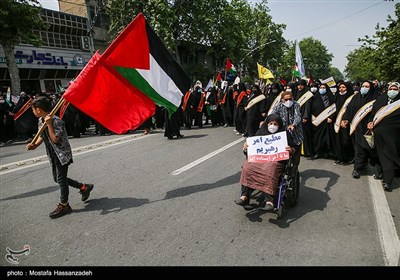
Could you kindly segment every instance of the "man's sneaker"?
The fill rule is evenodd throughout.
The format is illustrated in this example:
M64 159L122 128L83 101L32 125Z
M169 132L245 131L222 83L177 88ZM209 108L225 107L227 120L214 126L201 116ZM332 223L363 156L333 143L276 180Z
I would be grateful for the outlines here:
M58 218L62 216L71 212L73 210L67 202L67 205L65 206L61 204L58 204L57 208L50 213L49 216L52 219Z
M359 179L361 175L360 174L357 170L354 169L352 173L352 177L356 179Z
M93 184L84 184L81 188L80 192L78 192L82 195L81 199L82 201L86 201L89 197L90 196L90 192L91 192L94 186ZM84 188L83 190L81 189Z

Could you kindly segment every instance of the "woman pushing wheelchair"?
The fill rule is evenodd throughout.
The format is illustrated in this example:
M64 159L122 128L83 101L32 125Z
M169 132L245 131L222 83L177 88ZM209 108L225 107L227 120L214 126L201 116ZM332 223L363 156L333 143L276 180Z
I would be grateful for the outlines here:
M235 200L235 203L247 209L251 209L250 204L250 199L252 191L257 190L261 191L264 195L265 199L259 203L259 207L263 207L264 210L271 211L276 207L277 195L280 178L285 172L288 160L277 161L249 162L247 159L247 151L248 145L246 141L243 147L243 151L246 155L246 159L243 163L240 181L241 187L240 199ZM289 157L293 157L295 155L296 159L300 151L300 143L293 138L293 130L289 129L289 125L284 125L279 113L280 112L269 114L255 135L256 136L264 136L276 134L280 132L286 131L288 145L285 150L289 152ZM297 172L298 161L295 170Z

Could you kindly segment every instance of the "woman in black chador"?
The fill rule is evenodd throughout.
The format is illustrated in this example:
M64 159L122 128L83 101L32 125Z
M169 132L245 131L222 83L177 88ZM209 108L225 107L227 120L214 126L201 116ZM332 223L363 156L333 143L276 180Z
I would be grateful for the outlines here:
M330 116L325 119L318 125L312 124L312 137L313 141L314 153L312 159L316 159L321 157L328 158L330 150L332 149L332 145L334 136L333 133L333 122L331 116ZM317 117L327 108L332 105L335 101L334 96L327 84L320 85L318 93L312 98L311 111L311 115Z
M180 125L181 121L183 118L183 112L181 108L181 106L179 106L177 110L169 116L169 112L165 108L165 129L164 136L171 140L175 136L179 139L184 137L185 136L180 133Z
M257 131L258 131L261 121L263 121L266 115L265 110L266 112L266 103L267 103L266 99L257 102L257 98L262 95L261 91L258 85L253 85L251 93L246 102L245 110L247 111L246 118L246 127L245 131L246 131L248 137L254 136ZM256 102L255 104L251 106L252 102Z
M383 172L383 188L387 191L392 191L392 182L394 178L396 170L399 171L400 167L400 93L399 95L400 87L400 83L394 82L389 85L388 93L379 96L374 103L368 125L368 129L373 130L375 146Z
M368 129L367 126L371 112L371 111L366 110L371 102L377 98L377 93L372 82L364 81L361 86L360 92L354 96L349 104L345 114L341 123L341 127L347 128L353 122L354 133L352 135L354 138L355 153L354 162L354 169L352 173L353 178L357 179L360 178L360 171L367 166L368 162L373 166L377 165L377 178L381 177L378 163L379 163L377 153L376 155L376 150L371 148L364 137L364 136ZM366 112L364 114L360 111Z
M348 103L351 99L354 93L351 84L343 82L338 84L338 91L335 96L336 111L332 117L334 124L334 131L335 129L334 138L335 140L333 146L334 154L336 159L335 164L345 165L352 161L354 157L354 145L351 137L349 134L349 127L343 129L340 125L342 119L345 112L347 108Z

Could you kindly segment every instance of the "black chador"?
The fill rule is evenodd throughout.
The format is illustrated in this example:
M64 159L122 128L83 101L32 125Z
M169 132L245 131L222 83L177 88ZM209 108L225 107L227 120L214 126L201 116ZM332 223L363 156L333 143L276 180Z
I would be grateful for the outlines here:
M328 121L329 117L324 120L317 126L312 123L312 137L314 149L314 158L324 157L326 158L330 155L330 151L332 144L334 140L333 129L333 122L329 123ZM321 93L322 88L320 88L320 92L316 94L313 98L311 108L311 113L314 117L318 117L323 111L334 103L334 96L327 85L325 85L325 93Z
M314 153L313 141L312 136L312 126L311 109L312 101L313 97L311 97L303 104L301 104L300 111L302 118L305 122L303 120L302 124L302 128L304 137L302 145L302 155L306 157L311 157ZM303 95L308 93L308 90L306 86L304 89L297 92L296 95L296 100L298 101Z
M349 126L345 128L339 126L344 114L340 113L347 99L353 95L353 90L351 85L347 83L340 83L339 86L343 85L346 87L346 91L343 93L337 92L335 96L336 111L332 117L334 123L337 123L337 128L335 124L334 126L335 130L334 137L335 140L332 148L336 159L336 164L345 164L351 162L354 157L354 144L350 135L349 134L350 129Z
M370 160L370 165L375 166L378 162L378 158L375 150L373 150L365 140L364 135L368 130L367 126L371 112L370 112L356 124L354 133L352 134L354 138L355 153L354 162L354 170L357 173L353 174L353 178L359 178L358 171L364 169L368 163L368 160ZM348 121L348 127L356 115L356 114L363 106L377 98L377 94L371 82L365 81L363 84L367 82L370 84L370 89L365 93L359 93L353 97L349 105L343 118L343 120Z
M400 108L399 108L387 115L379 121L373 129L375 146L383 172L383 183L391 185L395 175L395 171L400 169ZM378 110L387 105L400 100L400 93L394 99L390 100L386 94L378 96L374 104L369 121L373 120Z
M265 116L262 115L264 112L266 108L266 99L264 99L256 103L252 106L249 109L249 104L253 99L253 103L257 97L262 95L261 91L258 85L254 85L252 88L252 92L247 100L246 105L247 112L246 119L246 127L245 131L246 131L248 137L254 136L257 131L258 131L260 124L260 122L264 120Z

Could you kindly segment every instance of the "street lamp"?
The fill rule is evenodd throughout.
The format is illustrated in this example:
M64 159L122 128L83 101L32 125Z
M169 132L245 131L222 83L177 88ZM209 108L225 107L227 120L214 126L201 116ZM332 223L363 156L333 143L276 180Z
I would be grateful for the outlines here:
M243 64L242 64L245 58L251 54L255 51L269 44L276 42L276 40L272 40L272 41L267 42L258 46L247 52L239 62L240 68L240 75L242 75L243 68Z
M242 63L246 57L255 51L271 43L277 42L275 41L277 40L273 40L271 41L270 41L258 46L246 53L242 59L239 63Z

